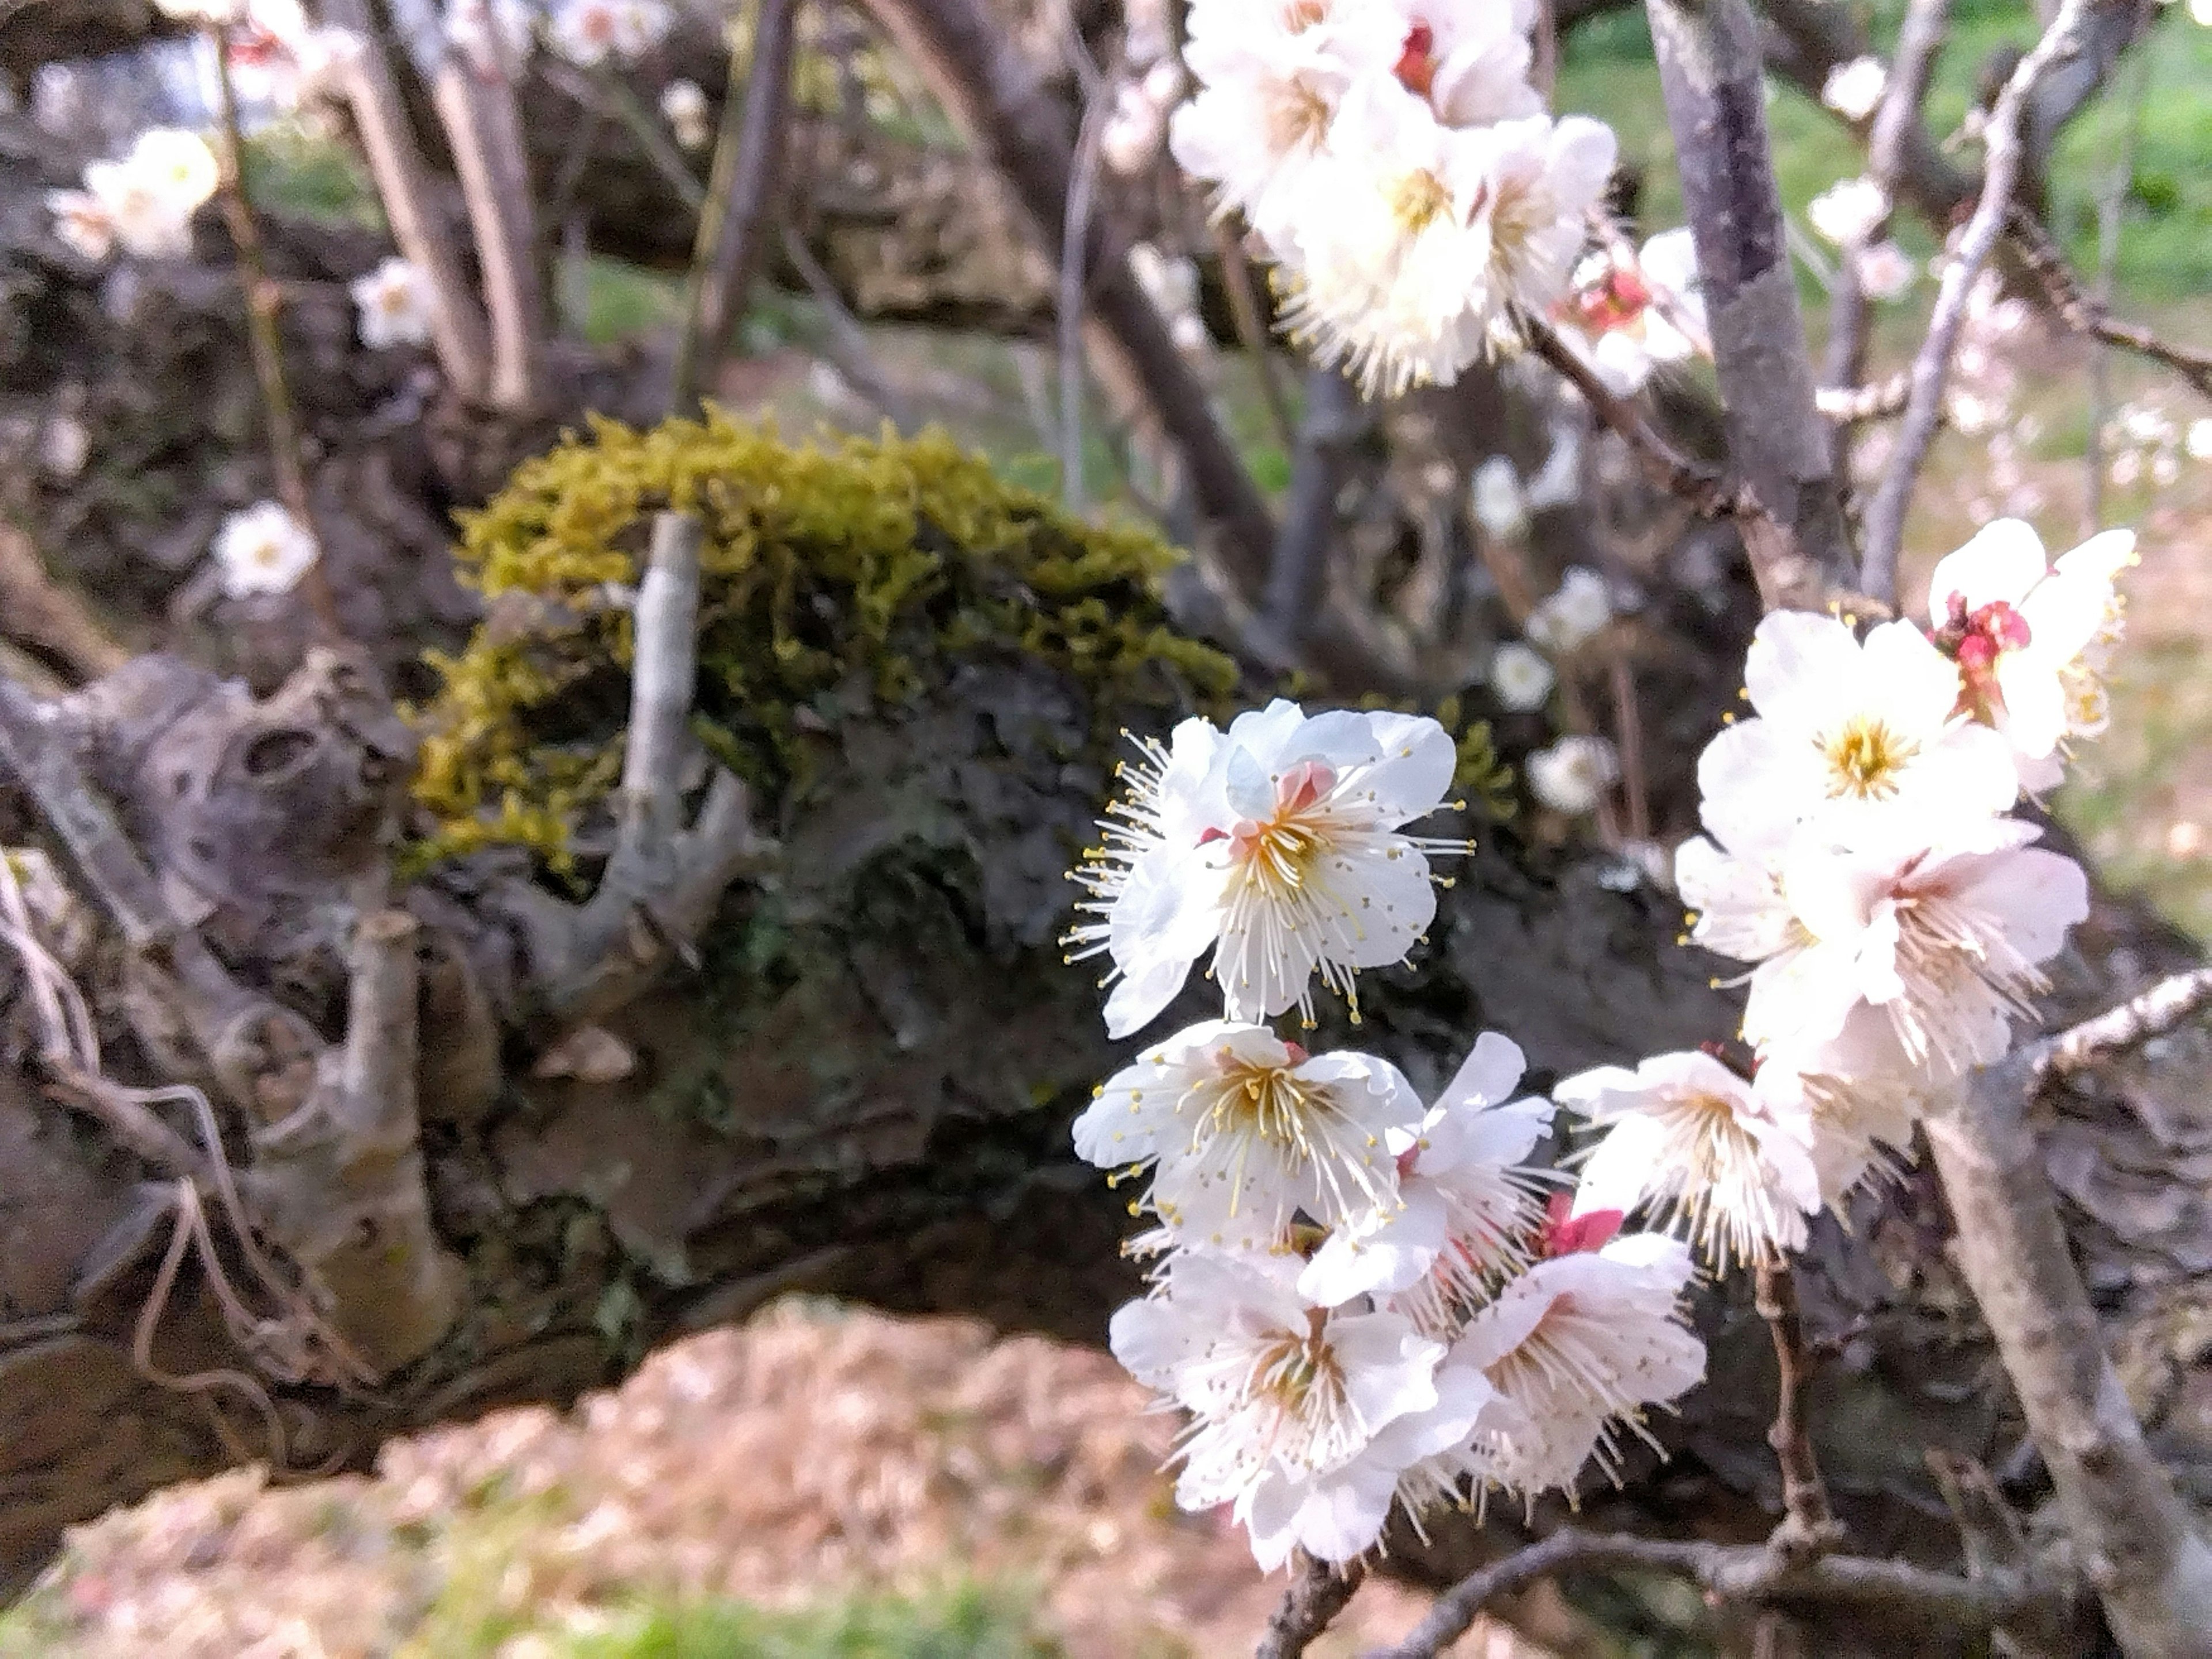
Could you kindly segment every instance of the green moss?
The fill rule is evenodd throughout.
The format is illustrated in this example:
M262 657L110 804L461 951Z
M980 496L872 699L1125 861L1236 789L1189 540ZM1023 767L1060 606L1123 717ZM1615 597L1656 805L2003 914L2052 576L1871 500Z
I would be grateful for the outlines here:
M704 519L696 733L716 757L779 804L808 788L816 735L869 708L908 704L963 660L1016 653L1064 669L1119 720L1218 703L1237 684L1230 659L1174 631L1158 599L1158 580L1180 556L1141 531L1081 523L1041 495L1007 485L941 432L797 446L718 413L641 432L607 421L521 467L499 496L465 519L459 567L491 603L492 619L458 657L435 659L445 688L419 718L424 738L416 794L438 821L430 855L500 842L532 848L563 869L575 815L606 796L617 781L631 641L629 611L606 601L610 585L634 585L653 513L672 506Z

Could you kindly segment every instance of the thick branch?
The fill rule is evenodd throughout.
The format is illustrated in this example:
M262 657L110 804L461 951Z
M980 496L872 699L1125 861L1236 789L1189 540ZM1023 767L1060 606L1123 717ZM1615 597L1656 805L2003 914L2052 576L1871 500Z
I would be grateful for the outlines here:
M1311 1642L1322 1633L1348 1604L1365 1577L1364 1562L1356 1559L1340 1567L1300 1555L1284 1599L1272 1616L1255 1650L1255 1659L1302 1659Z
M1705 295L1732 462L1776 526L1779 556L1801 558L1832 586L1849 586L1854 575L1839 489L1832 469L1829 434L1819 414L1764 112L1765 78L1759 32L1745 0L1717 0L1695 7L1669 0L1648 0L1647 6Z
M1566 1528L1467 1577L1438 1600L1427 1617L1401 1644L1368 1655L1366 1659L1437 1659L1490 1603L1564 1571L1658 1572L1686 1578L1714 1598L1740 1601L1877 1607L1907 1612L1952 1630L1990 1630L2064 1593L2047 1575L1996 1575L1971 1580L1888 1559L1830 1555L1803 1561L1762 1545L1735 1546L1586 1533Z
M2018 64L1991 110L1985 126L1987 164L1981 197L1946 266L1928 334L1912 367L1911 394L1893 457L1867 514L1862 586L1877 598L1893 601L1905 523L1923 464L1937 426L1949 370L1972 289L2006 223L2024 156L2022 131L2030 98L2040 77L2069 51L2086 10L2086 0L2068 0L2036 47Z
M2051 1045L2035 1045L1973 1075L1959 1105L1924 1124L1957 1230L1952 1251L1992 1331L2035 1443L2049 1468L2072 1544L2130 1659L2201 1659L2212 1620L2212 1552L2148 1445L2103 1346L2095 1316L2076 1270L2026 1107ZM2132 1007L2110 1018L2117 1029L2139 1023Z
M2032 1064L2038 1079L2064 1078L2081 1071L2101 1058L2132 1048L2166 1032L2212 1006L2212 969L2202 969L2171 976L2112 1010L2075 1025L2035 1047Z
M1074 165L1069 112L1024 63L1002 27L972 0L869 0L869 9L910 59L927 70L951 111L1002 172L1042 246L1050 245L1065 221ZM1117 237L1089 238L1085 251L1089 306L1158 411L1162 425L1184 454L1202 509L1219 526L1224 562L1248 592L1257 592L1265 580L1274 538L1272 514L1212 410L1208 398L1127 264L1124 246Z

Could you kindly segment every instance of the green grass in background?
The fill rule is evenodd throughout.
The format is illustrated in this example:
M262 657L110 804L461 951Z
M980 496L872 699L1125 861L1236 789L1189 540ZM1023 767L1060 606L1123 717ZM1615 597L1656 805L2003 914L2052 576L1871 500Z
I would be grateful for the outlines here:
M2142 106L2133 184L2121 242L2117 291L2122 302L2154 308L2212 293L2212 37L2178 5L2168 9L2138 52L2150 79ZM1558 107L1601 115L1620 134L1624 158L1646 169L1646 225L1655 229L1681 222L1680 192L1645 19L1640 9L1628 9L1585 24L1568 39L1559 74ZM2096 266L2096 190L2121 153L2123 134L2135 110L2136 70L2124 64L2097 100L2076 118L2062 138L2053 166L2053 216L2081 269ZM1864 170L1862 151L1845 129L1815 102L1778 82L1768 114L1784 201L1795 215L1826 185ZM1939 139L1954 131L1970 103L1981 65L1990 49L2008 42L2026 46L2039 32L2033 10L2021 0L1962 0L1953 9L1951 37L1940 58L1927 106L1928 125ZM1873 9L1874 39L1886 56L1903 12L1902 0L1879 0ZM1909 250L1926 254L1935 244L1921 226L1911 223L1903 235Z
M728 1601L642 1607L620 1615L605 1632L554 1638L550 1650L561 1659L1054 1659L1061 1650L1036 1633L1031 1616L1022 1603L969 1584L923 1598L865 1597L803 1610L775 1613Z

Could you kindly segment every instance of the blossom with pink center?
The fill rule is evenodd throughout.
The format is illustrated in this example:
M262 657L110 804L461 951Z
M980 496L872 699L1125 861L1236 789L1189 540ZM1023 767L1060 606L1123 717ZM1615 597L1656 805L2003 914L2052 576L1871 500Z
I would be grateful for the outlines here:
M1457 765L1456 745L1434 720L1387 712L1336 711L1310 717L1296 704L1280 699L1219 731L1200 719L1182 722L1168 750L1152 744L1124 775L1131 788L1076 878L1089 891L1079 907L1093 917L1069 932L1079 957L1104 951L1115 964L1106 1020L1113 1036L1128 1035L1154 1019L1182 988L1192 962L1209 948L1227 1018L1250 1021L1311 1006L1313 978L1352 1000L1357 971L1401 961L1435 914L1430 855L1464 850L1466 842L1406 836L1400 826L1439 810Z
M1542 1174L1523 1165L1552 1121L1552 1105L1540 1098L1510 1099L1525 1068L1522 1050L1500 1033L1485 1032L1434 1104L1413 1127L1390 1131L1385 1143L1397 1154L1395 1198L1334 1229L1308 1262L1299 1281L1301 1291L1317 1304L1337 1305L1362 1295L1377 1296L1431 1334L1449 1335L1505 1274L1527 1265L1527 1246L1536 1223Z
M1423 1119L1420 1098L1395 1066L1368 1055L1340 1051L1314 1055L1258 1025L1209 1020L1155 1045L1107 1082L1073 1126L1075 1149L1087 1162L1131 1175L1150 1167L1152 1182L1142 1202L1163 1223L1166 1241L1257 1252L1280 1248L1295 1216L1302 1212L1325 1228L1347 1224L1400 1204L1398 1167L1388 1140L1395 1133L1409 1137Z
M1820 1206L1820 1183L1812 1153L1813 1123L1802 1100L1794 1091L1764 1088L1701 1051L1653 1055L1633 1069L1600 1066L1556 1085L1553 1098L1607 1133L1583 1164L1574 1212L1627 1212L1648 1205L1659 1212L1662 1227L1684 1226L1692 1244L1717 1268L1778 1261L1804 1243L1806 1219Z
M1964 684L1961 704L1973 718L1996 729L2011 744L2027 787L2043 789L2057 782L2066 739L2100 732L2106 720L2100 670L2122 624L2122 601L2116 586L2118 572L2135 562L2134 536L2125 530L2103 532L2051 563L2033 527L2017 519L1994 522L1938 563L1931 581L1929 607L1936 645L1956 663Z

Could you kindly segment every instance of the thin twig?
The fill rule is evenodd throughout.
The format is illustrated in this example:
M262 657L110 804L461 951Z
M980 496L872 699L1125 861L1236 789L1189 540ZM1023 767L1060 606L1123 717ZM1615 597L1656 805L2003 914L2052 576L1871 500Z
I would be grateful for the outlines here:
M1469 1628L1488 1604L1563 1571L1660 1572L1686 1578L1715 1598L1745 1602L1880 1607L1916 1613L1957 1631L1996 1628L2044 1602L2070 1593L2059 1575L1997 1574L1973 1580L1882 1559L1836 1555L1800 1559L1765 1546L1657 1540L1564 1528L1468 1576L1440 1597L1420 1624L1402 1643L1367 1655L1367 1659L1436 1659Z
M1943 42L1950 0L1909 0L1897 48L1871 127L1868 174L1887 202L1893 198L1908 135L1918 130L1934 59ZM1864 378L1872 306L1863 286L1863 258L1876 237L1887 234L1889 210L1886 206L1880 224L1847 238L1831 295L1831 328L1823 379L1828 387L1846 388L1857 386ZM1830 440L1838 478L1849 479L1851 438L1850 423L1837 422Z
M1683 501L1702 516L1717 519L1739 518L1760 513L1760 506L1747 485L1726 478L1719 470L1683 454L1651 425L1638 405L1613 391L1583 357L1570 348L1547 320L1524 316L1522 330L1538 356L1575 386L1605 424L1624 439L1656 486Z
M1974 287L2005 225L2025 155L2021 125L2037 81L2072 47L2088 0L2064 0L2056 18L2033 49L2021 61L1996 100L1985 124L1986 166L1980 198L1942 274L1930 327L1911 368L1911 392L1892 457L1866 516L1860 586L1883 602L1894 602L1899 561L1907 513L1937 426L1954 355Z
M1063 216L1055 321L1058 353L1061 491L1067 511L1079 514L1086 509L1087 494L1084 467L1083 411L1085 368L1082 333L1086 308L1085 295L1091 204L1102 162L1103 137L1112 108L1102 96L1086 98Z
M277 320L282 291L270 279L258 219L247 198L243 169L243 140L227 27L210 21L204 28L215 54L220 115L216 128L219 185L245 301L250 356L262 400L276 495L300 529L313 536L313 523L302 461L295 408L284 369ZM333 636L343 636L333 594L319 556L307 566L300 584L321 628Z
M1610 677L1613 703L1615 744L1620 770L1620 790L1626 807L1626 836L1632 842L1647 842L1651 834L1647 773L1644 754L1643 729L1633 669L1625 648L1616 648L1610 657Z
M838 374L902 432L912 433L919 424L911 398L875 358L862 325L848 309L834 282L807 247L804 240L788 222L781 228L782 252L823 313L826 336L823 349Z
M2212 969L2201 969L2170 976L2115 1008L2058 1033L2031 1048L2033 1073L2038 1079L2063 1079L2077 1073L2099 1060L2143 1043L2175 1028L2212 1005Z
M2144 357L2180 375L2197 392L2212 397L2212 354L2170 344L2143 326L2112 318L2100 302L2086 295L2046 228L2025 210L2015 207L2007 217L2006 232L2008 242L2042 283L2056 313L2069 329Z
M1357 1559L1340 1566L1304 1556L1302 1551L1294 1565L1291 1583L1271 1619L1255 1650L1255 1659L1301 1659L1310 1645L1342 1613L1364 1579L1365 1562Z
M1882 380L1857 386L1823 386L1816 393L1817 408L1825 418L1840 424L1857 423L1891 417L1903 412L1910 398L1911 384L1909 374L1900 371Z
M1778 1361L1778 1405L1767 1438L1776 1455L1782 1479L1785 1517L1769 1542L1784 1553L1803 1555L1825 1552L1840 1540L1841 1529L1830 1506L1810 1438L1806 1406L1812 1366L1805 1346L1792 1269L1785 1263L1758 1266L1755 1309L1769 1326Z
M1211 228L1221 267L1223 283L1240 342L1253 359L1261 394L1276 435L1287 451L1295 447L1297 428L1279 377L1279 369L1255 291L1258 278L1233 227L1224 221L1217 220Z
M433 102L447 136L473 234L489 321L490 354L487 394L493 406L507 412L533 411L544 403L547 329L545 300L539 277L536 221L514 88L495 50L479 58L448 45L433 82Z

